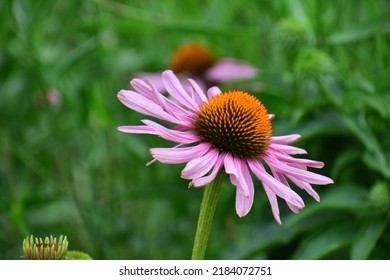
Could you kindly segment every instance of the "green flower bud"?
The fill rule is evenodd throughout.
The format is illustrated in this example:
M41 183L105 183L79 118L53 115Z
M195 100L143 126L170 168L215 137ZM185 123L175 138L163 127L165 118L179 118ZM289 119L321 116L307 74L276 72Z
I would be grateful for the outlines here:
M69 260L92 260L92 257L89 255L85 253L80 251L76 251L72 250L73 251L68 251L68 255L67 255Z
M371 206L375 209L380 211L381 212L388 213L390 210L390 192L389 187L385 182L381 181L381 182L376 183L372 188L369 195L369 199Z
M66 259L67 253L68 244L67 237L61 235L57 243L57 238L53 238L53 236L47 237L43 240L42 238L35 238L31 235L23 240L23 252L26 259L33 260L62 260Z
M299 53L296 59L295 64L295 69L298 75L302 78L314 78L325 74L329 74L334 73L336 68L334 63L331 57L325 52L320 50L314 49L305 49Z
M302 45L308 41L308 34L306 26L302 23L294 19L290 18L284 18L278 22L275 33L277 40L282 44L284 48L289 49L294 49L294 48Z

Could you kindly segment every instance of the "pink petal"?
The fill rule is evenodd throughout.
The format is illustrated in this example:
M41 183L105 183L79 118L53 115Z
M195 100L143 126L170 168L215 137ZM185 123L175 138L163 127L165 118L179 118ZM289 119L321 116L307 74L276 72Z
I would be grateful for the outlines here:
M163 81L160 73L138 73L134 76L137 78L141 80L148 81L152 84L153 84L156 89L160 92L165 92L165 89Z
M190 77L198 86L203 92L206 92L207 88L206 83L205 85L204 79L198 76L194 75ZM188 82L188 77L187 80ZM179 79L180 81L180 78Z
M288 183L285 177L281 174L277 172L271 168L270 168L274 177L279 181L286 186L286 187L291 188ZM290 210L295 213L298 213L300 209L296 206L287 201L286 202L286 203Z
M278 224L281 224L280 214L278 205L277 198L274 192L265 184L263 184L263 187L270 203L272 212L274 217Z
M217 87L216 86L209 88L207 91L207 95L209 99L212 99L213 97L222 93L220 89Z
M131 80L131 84L136 91L143 95L148 99L149 99L162 108L162 110L173 116L178 120L179 120L182 125L191 126L193 118L193 112L188 111L181 107L177 104L167 98L159 92L155 86L148 81L147 82L137 79Z
M253 204L254 196L255 195L246 196L239 187L236 190L236 206L235 204L237 214L240 218L246 216L250 210Z
M167 70L162 73L163 84L164 82L165 87L170 95L180 103L188 108L193 110L194 111L198 110L198 105L196 104L194 100L192 100L188 94L184 89L178 79L173 73L172 71L168 70Z
M233 185L237 186L237 187L241 188L243 194L248 198L251 194L251 189L253 189L253 182L251 178L250 177L249 171L245 173L245 168L246 170L248 169L245 162L243 160L236 158L229 154L226 154L224 164L226 173L230 175L230 179Z
M277 180L287 187L291 189L291 188L286 179L283 175L276 171L271 168L270 168L272 173L276 180ZM288 207L289 209L295 213L298 213L301 208L299 208L296 206L285 200Z
M185 163L202 156L210 149L211 145L207 143L203 142L196 146L181 148L154 148L150 149L152 156L157 160L163 163L174 164Z
M211 149L211 150L201 157L193 159L187 163L186 167L182 170L181 177L187 179L196 179L202 177L212 169L216 161L217 161L219 152L215 149Z
M208 80L221 83L242 79L254 78L258 74L258 70L252 66L232 59L221 59L211 68L207 71L205 75Z
M320 201L320 197L317 192L313 189L309 183L302 181L292 176L287 175L290 180L296 185L307 192L310 195L317 201L319 202Z
M297 168L293 167L291 167L279 161L275 158L269 155L266 155L262 157L267 163L268 165L280 173L292 176L300 180L304 181L308 183L320 185L324 185L333 183L333 180L325 176Z
M207 176L201 177L202 178L193 179L191 183L190 182L190 187L192 186L197 187L204 186L209 184L215 179L223 164L226 154L224 153L223 153L219 155L217 160L211 173Z
M157 91L159 90L155 87L153 88L151 82L147 82L143 80L135 78L136 79L131 80L130 83L134 90L136 91L140 94L151 100L158 105L162 105L157 97L158 95L155 94L153 89L154 89Z
M178 143L183 144L187 144L199 141L200 137L195 134L196 133L190 131L188 132L169 129L157 123L150 120L142 120L142 122L155 131L158 135L167 140Z
M290 156L283 153L281 153L277 151L273 151L273 154L278 160L291 166L291 165L295 166L306 167L321 168L325 165L324 164L323 162L305 159L298 158L294 158Z
M297 134L290 134L292 135L280 136L272 136L271 139L271 143L280 144L289 144L298 140L301 136Z
M276 179L266 172L262 164L258 160L252 159L247 161L251 169L260 181L266 184L275 194L299 208L304 208L304 203L301 197L293 191L288 187Z
M145 134L158 135L158 133L153 129L147 126L121 126L117 128L117 129L122 132L136 134Z
M124 90L121 90L117 95L119 100L126 106L142 114L158 118L159 119L168 121L174 123L180 122L173 116L163 111L163 109L158 105L154 103L150 100L136 92Z
M190 84L193 90L193 93L195 93L194 100L196 100L197 105L201 105L208 100L205 94L201 88L198 84L197 82L196 82L192 79L188 79L188 81Z
M281 144L276 144L271 142L269 146L269 149L277 151L281 151L284 152L288 154L307 154L307 152L303 149L287 145Z
M236 212L239 217L242 217L247 215L247 214L250 210L253 204L254 196L254 191L253 182L248 168L245 163L246 162L241 162L239 169L240 177L239 184L236 189ZM250 193L247 196L246 190Z

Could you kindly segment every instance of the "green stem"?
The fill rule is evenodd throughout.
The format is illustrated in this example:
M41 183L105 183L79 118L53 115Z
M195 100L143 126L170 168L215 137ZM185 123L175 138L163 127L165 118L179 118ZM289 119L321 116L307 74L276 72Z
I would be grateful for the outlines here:
M204 188L204 192L199 215L193 248L192 255L192 260L203 260L207 246L208 239L212 223L213 218L217 203L220 191L224 176L225 172L219 172L216 178L208 185Z

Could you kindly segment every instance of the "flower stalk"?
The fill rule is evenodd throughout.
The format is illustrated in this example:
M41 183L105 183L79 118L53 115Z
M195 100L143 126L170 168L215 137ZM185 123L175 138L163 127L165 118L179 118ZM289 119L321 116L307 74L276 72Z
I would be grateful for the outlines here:
M215 179L208 185L204 188L204 192L201 204L197 227L195 237L192 254L192 260L203 260L204 258L213 219L220 192L224 177L224 172L220 171Z

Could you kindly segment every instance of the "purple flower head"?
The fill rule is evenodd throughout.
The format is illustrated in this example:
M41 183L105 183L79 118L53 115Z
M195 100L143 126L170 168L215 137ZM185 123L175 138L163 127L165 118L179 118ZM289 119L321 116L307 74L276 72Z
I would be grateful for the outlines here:
M190 187L200 187L211 183L216 177L219 171L223 171L229 175L230 181L236 188L236 203L235 208L238 216L243 217L250 211L254 198L254 184L251 173L260 180L270 203L273 215L277 223L281 223L277 198L282 198L291 210L296 213L305 206L301 197L291 189L287 179L319 201L320 197L310 184L324 185L333 183L332 179L307 170L307 167L321 168L325 165L321 162L294 157L290 155L306 154L306 150L288 145L300 138L300 135L272 136L271 118L274 116L269 114L263 104L255 97L243 91L237 90L222 93L219 88L213 87L204 92L201 88L193 79L189 79L185 88L172 71L168 70L162 73L161 80L168 97L164 96L151 80L134 79L130 82L135 90L121 90L118 94L119 100L129 108L142 114L173 124L173 128L168 128L154 121L146 119L142 120L143 125L135 126L120 126L119 130L126 133L147 134L157 135L176 144L173 148L154 148L150 149L153 159L168 164L186 164L181 173L182 178L190 180ZM265 165L269 167L270 173L265 170Z

